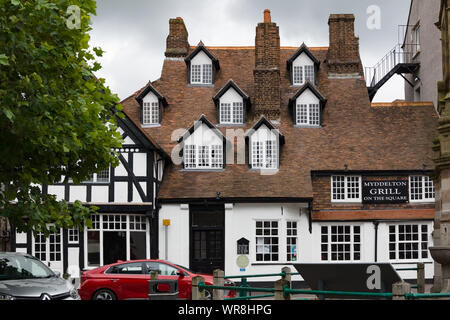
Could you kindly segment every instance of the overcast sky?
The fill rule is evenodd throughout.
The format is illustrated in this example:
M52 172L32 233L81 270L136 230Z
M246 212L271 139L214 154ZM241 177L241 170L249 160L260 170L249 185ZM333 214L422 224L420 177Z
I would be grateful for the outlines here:
M169 18L182 17L189 33L189 43L196 46L201 39L206 46L253 46L257 22L263 22L263 11L267 8L271 10L272 21L277 23L280 29L281 46L300 46L304 41L307 46L328 46L329 41L328 26L328 16L332 13L353 13L356 17L355 32L360 38L360 53L364 66L374 66L398 41L398 26L407 24L410 0L280 0L222 0L218 1L196 0L126 0L97 0L97 16L92 17L91 46L100 47L106 52L99 60L103 67L96 75L105 78L108 86L123 99L127 97L145 85L149 80L153 81L159 78L164 58L166 40L169 30ZM401 76L394 76L378 93L374 101L390 101L404 98L404 84ZM380 29L368 29L367 20L373 17L373 11L367 13L368 8L374 5L380 9Z

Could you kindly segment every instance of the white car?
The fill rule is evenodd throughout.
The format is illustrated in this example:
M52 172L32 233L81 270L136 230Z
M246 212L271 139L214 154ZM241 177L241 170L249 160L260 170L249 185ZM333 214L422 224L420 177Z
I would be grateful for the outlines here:
M19 253L10 253L0 252L0 300L80 300L77 290L66 280L60 277L59 273L55 273L39 260L29 254Z

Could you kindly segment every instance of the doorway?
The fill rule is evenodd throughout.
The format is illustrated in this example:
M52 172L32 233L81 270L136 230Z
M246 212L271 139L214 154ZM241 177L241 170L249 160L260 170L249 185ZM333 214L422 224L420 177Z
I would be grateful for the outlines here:
M224 242L225 238L224 230L225 214L224 205L190 205L190 268L196 272L212 274L214 269L219 269L224 270L224 258L225 246Z

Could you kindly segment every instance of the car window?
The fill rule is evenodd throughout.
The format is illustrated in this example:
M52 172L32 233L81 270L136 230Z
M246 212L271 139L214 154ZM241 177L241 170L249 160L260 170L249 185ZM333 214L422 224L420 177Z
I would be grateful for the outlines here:
M143 274L142 263L126 263L128 264L123 264L114 266L109 269L106 273L115 274Z
M162 275L168 276L172 275L176 276L178 271L178 269L174 267L164 263L154 262L146 262L147 272L149 274L153 271L159 271L159 274Z
M0 257L0 280L30 279L37 278L46 278L54 276L54 273L47 267L43 263L36 259L25 256L9 256L5 257Z

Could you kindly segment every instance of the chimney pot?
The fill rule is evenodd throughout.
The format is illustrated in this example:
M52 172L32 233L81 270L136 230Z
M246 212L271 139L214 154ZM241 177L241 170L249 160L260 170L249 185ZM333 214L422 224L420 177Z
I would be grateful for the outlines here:
M264 12L264 23L271 23L271 14L269 9L265 9Z

